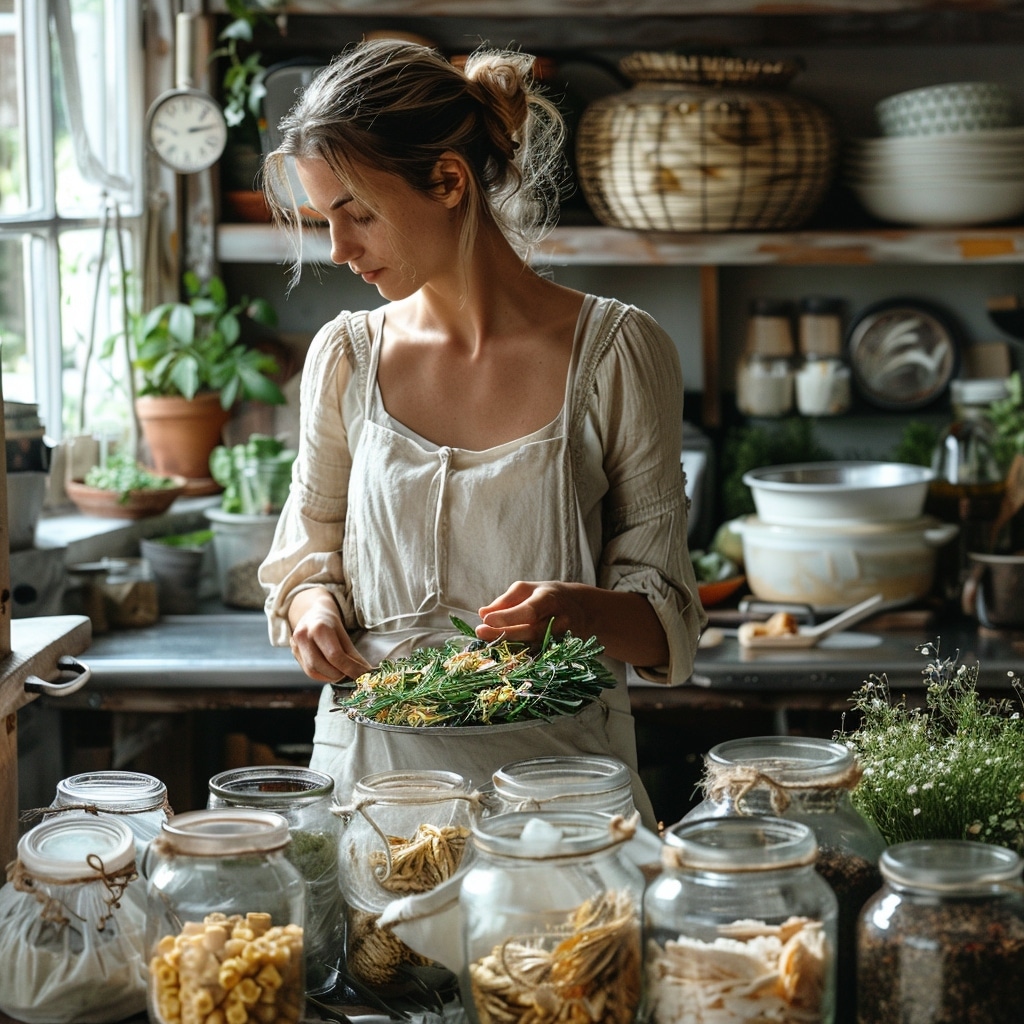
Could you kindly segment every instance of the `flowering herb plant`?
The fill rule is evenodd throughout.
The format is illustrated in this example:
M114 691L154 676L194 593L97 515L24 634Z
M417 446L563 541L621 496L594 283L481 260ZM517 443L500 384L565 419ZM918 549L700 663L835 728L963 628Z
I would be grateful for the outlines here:
M425 647L402 659L382 661L378 668L355 679L355 689L335 698L336 709L344 710L353 718L361 717L383 724L410 726L452 726L493 724L573 714L616 681L599 656L604 650L594 637L584 640L567 633L557 640L552 638L550 626L539 649L501 639L487 643L476 638L471 626L454 616L450 619L462 635L449 640L441 647Z
M1024 723L1013 699L984 699L977 691L979 668L957 664L958 658L941 659L937 645L926 644L916 649L933 658L923 671L927 684L925 708L908 708L905 699L893 701L886 678L872 675L851 700L860 714L860 725L852 732L840 731L835 738L852 748L863 769L861 781L851 796L856 807L876 824L888 844L925 839L973 839L1004 846L1024 855ZM1021 680L1011 675L1011 684L1020 702L1024 697Z

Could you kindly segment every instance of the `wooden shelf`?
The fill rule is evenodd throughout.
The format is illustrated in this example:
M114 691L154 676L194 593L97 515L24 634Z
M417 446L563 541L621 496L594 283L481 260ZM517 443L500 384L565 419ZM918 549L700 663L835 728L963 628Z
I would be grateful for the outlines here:
M826 265L863 266L882 264L971 264L1024 262L1024 225L935 230L889 228L854 230L702 234L680 233L647 233L597 226L571 226L556 228L543 244L534 262L538 264L571 265L718 266L772 264L802 266ZM270 224L221 224L217 232L217 257L224 263L287 263L293 256L287 235ZM329 242L326 228L312 228L305 231L303 241L303 262L329 262Z

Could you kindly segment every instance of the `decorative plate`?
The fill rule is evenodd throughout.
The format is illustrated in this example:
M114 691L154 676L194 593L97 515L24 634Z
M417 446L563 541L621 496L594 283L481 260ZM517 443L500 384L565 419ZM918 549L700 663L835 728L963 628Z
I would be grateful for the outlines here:
M858 390L867 401L880 408L906 410L922 408L936 400L945 390L958 368L960 355L960 333L950 314L924 300L899 298L880 302L869 307L851 325L848 344L851 365Z

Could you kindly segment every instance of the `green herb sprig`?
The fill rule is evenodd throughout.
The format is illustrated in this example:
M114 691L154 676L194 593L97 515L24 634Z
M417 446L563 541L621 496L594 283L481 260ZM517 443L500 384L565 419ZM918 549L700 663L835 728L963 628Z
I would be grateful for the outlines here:
M985 699L976 691L979 667L959 665L956 658L940 659L938 645L926 644L917 649L933 659L923 671L927 686L925 708L908 708L905 699L893 701L886 678L872 675L851 700L861 716L858 729L835 736L853 750L863 769L863 777L852 795L854 805L873 821L889 844L921 839L973 839L1005 846L1024 854L1024 722L1018 709L1024 694L1019 678L1011 678L1017 699Z
M501 639L488 643L477 639L471 627L453 615L450 619L460 634L439 647L425 647L402 659L382 661L378 668L356 679L354 691L335 697L335 709L382 724L420 727L495 724L573 714L617 681L600 659L603 649L594 636L584 640L567 633L557 640L552 638L550 623L540 649Z

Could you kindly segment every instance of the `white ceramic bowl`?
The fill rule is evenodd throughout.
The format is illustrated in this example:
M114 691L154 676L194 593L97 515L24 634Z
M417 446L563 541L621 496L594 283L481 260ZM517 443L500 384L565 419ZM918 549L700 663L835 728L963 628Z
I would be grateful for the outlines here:
M927 516L901 522L808 527L766 524L753 515L740 520L735 526L741 535L747 583L755 597L765 601L807 603L817 611L830 612L840 610L880 592L888 605L918 600L928 594L934 581L938 549L954 539L959 528Z
M751 490L756 510L763 523L789 526L829 526L913 520L921 516L933 472L928 468L905 463L870 461L836 461L790 464L759 468L744 473L743 481Z
M921 182L911 179L872 183L854 182L852 187L859 200L869 212L879 219L896 223L927 227L955 227L997 223L1012 220L1024 213L1024 179L1013 181L985 181L979 180L963 182L933 181Z
M942 84L907 91L883 99L875 107L876 118L885 136L926 136L977 131L1012 126L1016 121L1014 98L1008 90L995 82L967 82Z

